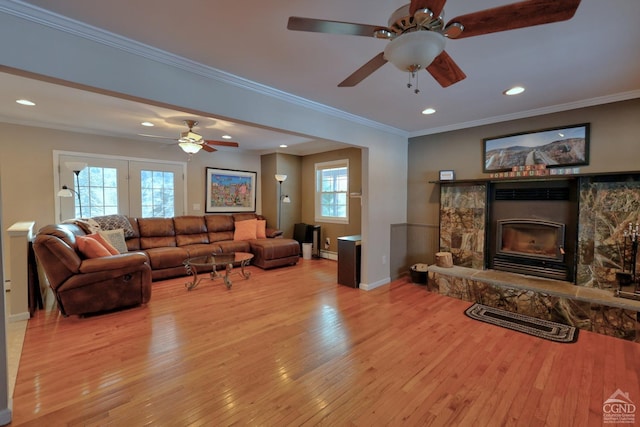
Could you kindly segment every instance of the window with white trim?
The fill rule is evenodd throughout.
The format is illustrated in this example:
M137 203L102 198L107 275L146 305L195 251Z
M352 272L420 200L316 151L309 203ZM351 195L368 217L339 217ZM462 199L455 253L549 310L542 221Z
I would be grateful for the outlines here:
M95 156L57 152L53 154L57 159L59 189L64 185L71 190L72 197L56 198L59 202L59 217L61 221L69 218L90 217L114 214L120 214L138 217L172 217L184 214L185 205L184 196L184 182L186 166L183 162L154 161L139 159L129 159L113 156ZM78 165L83 165L77 177L72 170Z
M174 205L174 173L169 171L157 170L140 170L141 190L141 201L142 217L173 217L175 212Z
M78 197L74 197L75 213L75 218L100 216L118 213L118 201L117 168L90 166L79 172L78 179ZM83 199L81 204L79 199Z
M349 201L348 197L349 181L349 163L348 159L334 161L315 164L315 221L319 222L340 223L349 223Z

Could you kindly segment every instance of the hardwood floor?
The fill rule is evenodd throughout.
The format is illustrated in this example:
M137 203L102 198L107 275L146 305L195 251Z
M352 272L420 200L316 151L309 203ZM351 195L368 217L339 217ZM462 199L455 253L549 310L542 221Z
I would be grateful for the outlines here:
M463 313L470 303L427 292L423 287L403 279L369 292L336 285L336 262L327 260L301 260L298 266L265 271L250 266L252 277L246 281L235 275L232 289L228 292L222 282L205 280L193 292L184 290L185 277L154 284L151 302L147 306L88 318L64 318L53 312L40 312L29 321L14 394L13 425L40 426L112 425L205 426L238 425L281 426L293 425L362 426L397 425L470 426L522 425L581 426L602 425L602 402L619 389L628 393L636 405L640 406L640 344L581 331L577 344L558 344L469 319Z

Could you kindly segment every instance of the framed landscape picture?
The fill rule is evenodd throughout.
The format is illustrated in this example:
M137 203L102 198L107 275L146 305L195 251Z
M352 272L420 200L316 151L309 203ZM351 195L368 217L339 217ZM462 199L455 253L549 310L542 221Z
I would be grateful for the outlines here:
M212 168L206 167L206 200L205 213L212 213L255 212L256 198L256 172Z
M581 124L502 136L483 139L483 172L490 172L511 171L513 166L523 166L539 164L544 164L549 168L585 165L589 164L589 123Z

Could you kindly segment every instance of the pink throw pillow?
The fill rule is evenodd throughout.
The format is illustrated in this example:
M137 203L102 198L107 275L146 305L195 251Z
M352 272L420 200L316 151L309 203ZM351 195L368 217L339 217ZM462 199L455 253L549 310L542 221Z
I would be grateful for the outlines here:
M266 238L266 220L257 220L256 238L261 239Z
M256 239L257 221L256 219L250 219L252 220L237 221L234 223L235 227L234 234L234 241L249 240Z
M87 258L95 258L102 257L111 256L111 253L99 242L95 239L85 236L76 236L76 240L79 251Z
M104 246L110 253L112 255L116 255L120 253L111 243L104 238L101 234L94 233L86 236L87 237L94 239Z

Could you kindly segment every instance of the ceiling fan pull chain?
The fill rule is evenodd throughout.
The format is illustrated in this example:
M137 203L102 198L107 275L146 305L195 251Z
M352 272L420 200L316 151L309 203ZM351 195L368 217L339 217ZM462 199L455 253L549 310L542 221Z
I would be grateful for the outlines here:
M420 93L419 86L419 73L415 73L416 84L416 88L414 90L414 94L418 94Z

